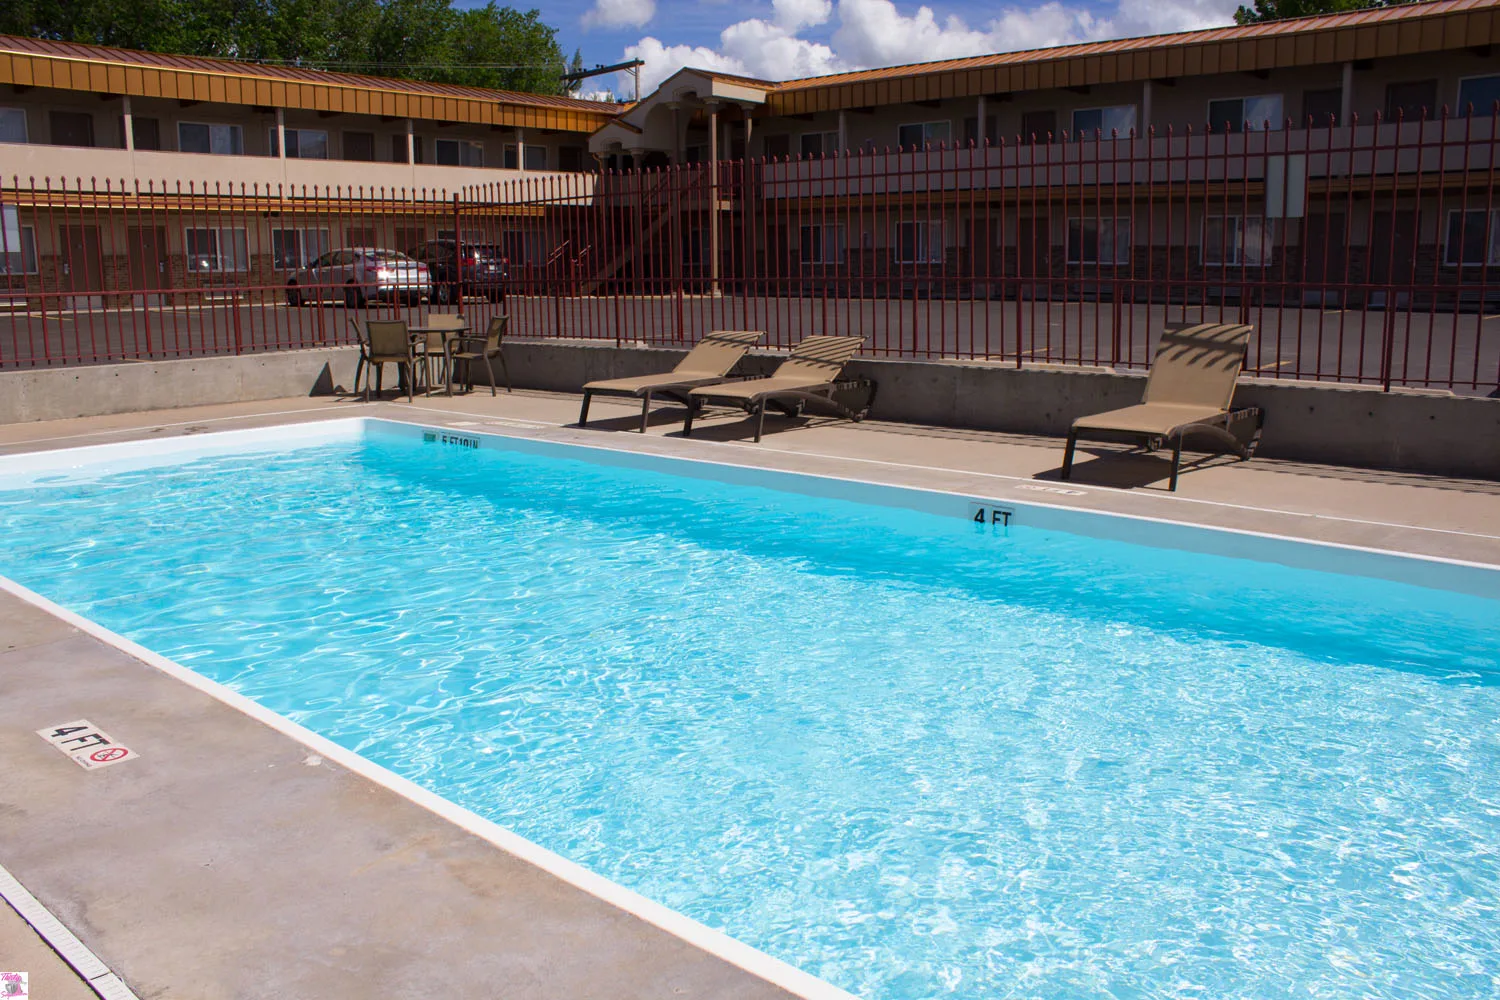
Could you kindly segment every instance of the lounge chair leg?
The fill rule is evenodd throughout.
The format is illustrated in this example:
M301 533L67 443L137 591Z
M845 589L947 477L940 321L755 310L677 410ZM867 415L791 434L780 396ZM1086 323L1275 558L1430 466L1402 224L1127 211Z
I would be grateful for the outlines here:
M578 424L581 427L586 425L591 399L591 393L585 389L583 396L580 414Z
M690 437L694 417L698 411L698 407L692 404L690 400L687 410L683 431L683 437Z
M383 374L384 362L376 364L372 363L376 373L375 378L375 393L377 398L383 393Z
M640 431L642 434L646 433L648 424L648 415L652 397L652 393L649 390L644 393L643 405L641 415Z
M486 354L484 358L492 392L492 398L497 395L496 382L493 369L488 355Z
M407 374L407 385L409 402L414 402L415 383L417 374L415 363L408 362L406 366Z
M1169 490L1176 492L1180 468L1182 445L1182 434L1177 434L1173 440L1173 452L1171 470L1169 482Z
M503 350L496 355L500 362L504 379L506 383L508 393L512 393L513 390L508 372L508 367Z
M757 416L756 431L754 439L756 443L760 442L762 437L763 425L766 405L764 399L757 405Z
M1070 480L1077 439L1077 434L1070 431L1067 437L1063 462L1060 477L1064 481Z
M357 395L359 391L359 383L361 374L364 370L366 362L362 353L357 363L353 384L352 392Z

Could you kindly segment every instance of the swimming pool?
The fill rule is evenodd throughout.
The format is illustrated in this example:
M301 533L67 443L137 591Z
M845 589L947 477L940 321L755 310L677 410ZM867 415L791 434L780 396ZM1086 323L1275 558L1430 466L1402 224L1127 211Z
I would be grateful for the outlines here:
M29 460L0 491L0 573L575 861L844 988L868 997L1492 996L1500 986L1500 594L1491 571L1016 505L1009 525L975 524L966 499L370 421Z

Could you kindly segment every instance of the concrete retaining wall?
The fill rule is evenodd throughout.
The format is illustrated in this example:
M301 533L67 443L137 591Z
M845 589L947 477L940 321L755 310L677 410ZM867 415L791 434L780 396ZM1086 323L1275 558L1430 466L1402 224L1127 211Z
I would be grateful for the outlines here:
M1500 399L1464 397L1424 391L1395 391L1248 378L1239 385L1235 402L1262 406L1268 415L1259 455L1304 461L1500 480ZM876 381L878 390L871 418L969 428L1062 436L1076 417L1140 402L1145 374L1125 374L1103 369L1055 367L1013 367L975 362L927 362L896 360L858 360L847 371ZM585 381L665 371L682 355L682 351L575 342L517 342L506 349L515 385L577 393ZM748 371L770 372L780 360L775 355L756 355L746 360Z
M359 354L358 348L332 348L225 357L0 372L0 423L25 422L211 404L330 394L339 386L351 386Z
M1260 454L1295 460L1500 480L1500 399L1251 379L1239 385L1236 402L1261 405L1268 415ZM206 404L324 394L352 384L358 349L338 348L231 357L0 373L0 423L53 419ZM1077 416L1133 404L1140 399L1145 375L1084 368L1004 366L975 362L859 360L848 371L877 381L874 419L1061 436ZM515 386L576 393L586 381L668 370L683 351L571 341L518 341L507 345L507 359ZM777 355L755 354L744 362L748 372L770 372L780 361Z

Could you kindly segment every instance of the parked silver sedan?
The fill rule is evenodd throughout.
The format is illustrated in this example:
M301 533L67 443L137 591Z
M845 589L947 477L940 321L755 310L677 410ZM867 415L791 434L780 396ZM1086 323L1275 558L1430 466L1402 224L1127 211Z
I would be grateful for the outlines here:
M286 287L287 303L294 306L341 295L349 308L363 307L370 300L417 301L430 298L432 290L431 278L427 266L397 251L370 247L354 247L327 252L291 276Z

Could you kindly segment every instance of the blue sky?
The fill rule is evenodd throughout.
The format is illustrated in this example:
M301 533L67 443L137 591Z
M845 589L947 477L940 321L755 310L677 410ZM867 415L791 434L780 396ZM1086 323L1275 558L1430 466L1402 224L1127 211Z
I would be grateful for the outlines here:
M854 69L1230 24L1238 0L1067 0L1011 5L962 0L924 4L900 0L557 0L542 7L543 19L557 28L566 54L581 47L586 65L615 62L635 55L647 60L642 82L644 92L682 66L693 65L777 80ZM599 86L623 88L623 82L605 78Z

